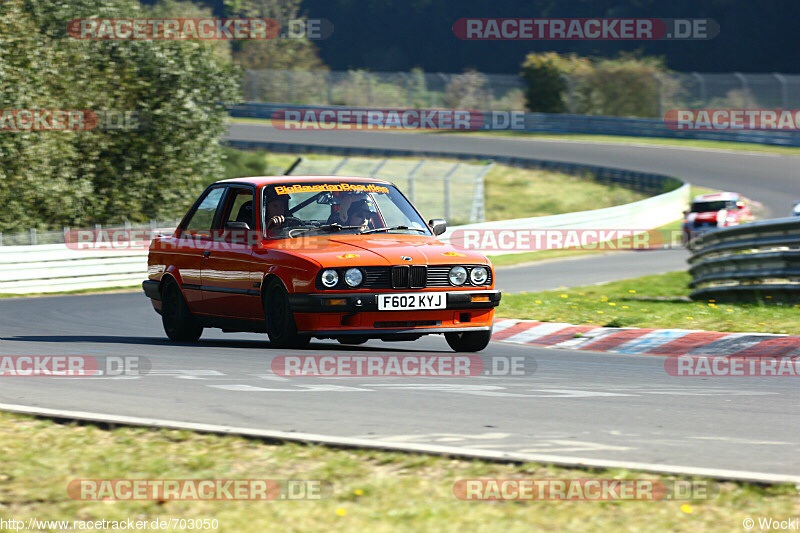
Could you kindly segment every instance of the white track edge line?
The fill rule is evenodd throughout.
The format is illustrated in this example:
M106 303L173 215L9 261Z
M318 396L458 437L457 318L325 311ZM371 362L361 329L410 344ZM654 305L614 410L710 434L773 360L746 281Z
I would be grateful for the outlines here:
M0 403L0 410L20 414L136 426L189 430L200 432L323 444L348 447L434 454L495 461L499 460L542 463L573 467L610 468L619 468L664 474L674 474L770 484L787 483L800 484L800 476L686 466L672 466L663 464L608 460L541 454L518 453L413 443L396 443L355 438L328 436L319 434L252 429L240 427L105 414Z

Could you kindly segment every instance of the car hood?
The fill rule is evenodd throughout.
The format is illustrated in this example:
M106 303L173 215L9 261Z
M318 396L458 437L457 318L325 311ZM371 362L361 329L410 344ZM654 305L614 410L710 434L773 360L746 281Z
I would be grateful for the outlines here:
M319 263L325 267L352 266L377 266L407 264L411 265L458 264L488 264L489 262L484 255L474 251L459 249L429 236L381 234L371 235L342 235L322 236L294 239L286 244L286 250Z

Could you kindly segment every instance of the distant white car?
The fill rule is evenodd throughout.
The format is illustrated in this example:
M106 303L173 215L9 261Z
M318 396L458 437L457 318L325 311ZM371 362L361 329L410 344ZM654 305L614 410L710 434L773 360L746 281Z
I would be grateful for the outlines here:
M800 216L800 201L798 201L794 206L792 212L792 216Z

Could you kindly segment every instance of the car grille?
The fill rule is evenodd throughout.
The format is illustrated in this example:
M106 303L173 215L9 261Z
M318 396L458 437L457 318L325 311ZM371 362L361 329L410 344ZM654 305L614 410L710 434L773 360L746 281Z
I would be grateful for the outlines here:
M378 289L399 289L435 287L452 287L448 279L449 272L453 265L445 266L418 266L403 265L391 267L364 267L365 275L365 280L361 288ZM491 269L486 285L490 285L492 281Z

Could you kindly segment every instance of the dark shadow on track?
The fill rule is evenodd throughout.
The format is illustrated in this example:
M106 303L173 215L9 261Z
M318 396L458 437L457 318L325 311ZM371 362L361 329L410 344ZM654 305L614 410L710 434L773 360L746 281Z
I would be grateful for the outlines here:
M175 342L162 338L156 338L121 336L85 335L29 335L0 338L0 341L25 342L58 343L120 344L151 346L215 348L270 349L274 349L268 341L206 339L193 343L185 343ZM362 345L354 346L329 343L313 343L305 350L288 350L292 351L305 351L376 352L382 352L386 351L416 353L420 352L429 353L456 353L447 349L439 350L417 350L410 348L388 347L392 343L382 343L382 345L368 346Z

